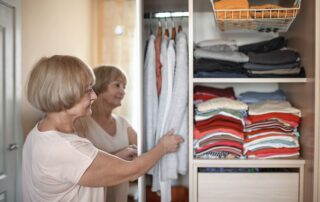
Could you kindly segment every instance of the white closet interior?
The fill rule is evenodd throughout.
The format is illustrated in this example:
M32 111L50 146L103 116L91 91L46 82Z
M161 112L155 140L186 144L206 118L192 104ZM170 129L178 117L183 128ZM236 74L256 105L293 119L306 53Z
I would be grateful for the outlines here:
M246 197L241 193L252 193L258 196L256 201L285 201L296 201L303 202L320 201L318 196L319 162L318 148L319 140L318 136L319 106L319 58L319 30L319 3L315 0L302 0L300 10L295 20L287 32L283 33L270 33L246 31L235 31L227 33L220 31L215 24L211 2L207 0L171 0L161 1L143 0L144 13L166 11L189 11L189 19L183 23L188 23L189 51L189 174L189 180L183 179L181 183L189 186L189 201L195 202L218 201L246 201ZM297 160L283 159L257 160L211 160L195 159L193 155L193 88L196 85L219 87L234 87L236 94L250 90L270 92L276 89L282 89L293 106L301 110L302 114L302 122L299 129L300 133L301 158ZM223 38L236 39L239 45L270 39L278 35L285 36L288 40L288 47L299 51L306 74L306 78L193 78L193 43L208 39ZM207 167L246 168L288 168L291 172L277 173L204 173L198 172L198 168L209 168ZM150 27L150 22L143 20L143 42L146 38L146 28ZM285 2L283 1L266 0L263 2ZM152 26L157 25L157 20L153 20ZM260 197L274 195L270 198ZM252 188L248 192L247 187Z

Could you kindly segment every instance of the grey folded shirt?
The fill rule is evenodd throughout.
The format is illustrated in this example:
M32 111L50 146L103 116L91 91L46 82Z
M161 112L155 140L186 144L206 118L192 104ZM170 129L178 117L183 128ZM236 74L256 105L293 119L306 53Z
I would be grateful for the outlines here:
M243 62L247 62L249 61L249 57L243 53L232 51L210 51L199 48L194 51L194 57L198 59L199 58L203 58L220 60L236 62L242 63Z

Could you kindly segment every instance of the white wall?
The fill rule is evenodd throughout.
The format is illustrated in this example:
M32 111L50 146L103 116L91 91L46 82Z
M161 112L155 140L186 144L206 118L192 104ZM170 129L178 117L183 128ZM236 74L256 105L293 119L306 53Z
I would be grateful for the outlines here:
M24 92L22 94L23 99L22 114L22 119L23 131L25 135L31 130L42 115L31 106L26 99L26 81L33 65L43 56L50 56L56 54L67 54L79 57L90 65L91 63L91 48L92 44L91 39L92 38L91 33L91 8L92 0L23 0L22 3L22 88Z

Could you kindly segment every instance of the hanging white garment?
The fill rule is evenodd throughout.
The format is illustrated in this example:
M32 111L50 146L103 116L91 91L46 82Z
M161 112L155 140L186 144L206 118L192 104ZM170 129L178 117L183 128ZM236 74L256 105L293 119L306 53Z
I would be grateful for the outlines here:
M147 49L144 66L144 99L144 128L146 149L147 151L154 147L156 142L156 132L158 113L158 100L156 82L156 66L155 43L155 36L151 35L149 38Z
M187 164L184 166L177 164L182 160L187 161L187 143L188 135L187 122L188 98L188 61L187 38L185 32L179 32L176 37L176 64L173 83L173 87L172 98L169 111L170 113L166 121L165 129L169 130L172 129L178 134L182 136L185 141L180 146L180 150L176 153L172 153L165 156L161 159L162 167L161 165L162 180L177 179L178 177L178 173L185 174L187 170ZM178 168L180 168L180 173Z
M169 130L165 128L165 124L168 116L169 116L169 112L172 94L173 84L173 77L175 62L175 52L174 41L171 39L168 45L168 39L165 35L162 40L161 47L161 53L160 58L162 65L161 74L162 72L162 80L161 91L159 99L158 118L158 122L156 135L158 141L165 133L169 131ZM171 195L171 189L169 189L171 183L166 181L164 182L162 181L161 172L161 161L156 164L153 175L153 183L152 190L155 191L161 190L161 201L170 201Z
M158 112L157 116L158 116L157 120L156 131L156 137L155 141L158 142L158 140L162 137L163 133L163 128L161 128L165 119L164 114L165 114L166 102L168 91L168 80L167 75L168 77L167 70L167 55L168 41L168 37L164 35L161 42L160 61L162 65L161 71L162 79L161 90L158 102ZM152 183L152 191L156 192L160 190L159 171L159 163L158 163L151 169L152 171L153 178Z
M168 90L164 115L164 119L162 125L162 129L163 133L161 134L165 133L171 129L172 128L168 128L168 126L167 122L172 116L170 109L172 101L174 77L176 61L175 46L175 41L170 39L167 52L167 72ZM172 169L175 167L168 167L168 162L166 159L167 155L171 154L167 154L160 160L159 165L160 163L159 177L160 181L161 201L163 202L167 202L171 201L171 179L167 177L167 172L176 172L168 169ZM177 133L177 130L175 130L175 133Z
M171 72L173 76L173 85L170 106L168 110L169 114L166 119L164 129L166 131L172 129L176 132L174 133L181 135L185 140L180 146L179 152L175 153L170 153L163 157L160 161L160 172L161 202L167 202L171 201L171 184L172 180L178 179L178 173L182 174L186 174L188 165L187 162L187 150L188 142L187 144L188 134L187 124L188 96L188 64L187 41L186 35L182 32L179 32L176 38L176 52L174 52L174 42L170 41L168 49L168 70L176 70L173 72ZM176 57L175 59L171 58L174 54ZM171 47L171 43L173 44Z

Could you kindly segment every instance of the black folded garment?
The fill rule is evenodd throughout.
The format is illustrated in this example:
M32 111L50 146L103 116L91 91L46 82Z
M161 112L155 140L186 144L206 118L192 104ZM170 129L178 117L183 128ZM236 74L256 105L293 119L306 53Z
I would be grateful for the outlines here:
M264 53L254 53L252 52L248 54L249 58L249 62L254 64L273 65L289 64L299 62L300 60L299 53L295 51L291 50L276 50L272 51Z
M306 76L305 71L306 70L302 67L299 73L297 74L253 74L249 72L247 74L248 77L253 78L305 78Z
M270 40L252 44L242 45L244 46L239 46L239 52L244 52L242 53L248 54L249 52L262 53L271 51L283 48L283 47L287 46L287 40L283 37L281 36Z
M203 58L197 59L194 58L194 73L202 71L205 72L213 72L220 71L225 72L242 73L246 73L244 72L248 71L243 68L244 63L237 63L228 61L211 59L207 59Z
M268 65L264 64L249 63L245 63L244 66L245 69L250 70L262 71L269 70L284 69L288 69L300 66L300 62L293 62L295 63L282 64L278 65L272 64L273 65L267 64Z
M197 78L248 78L247 73L228 72L219 71L209 72L200 71L195 73L194 72L194 77Z

